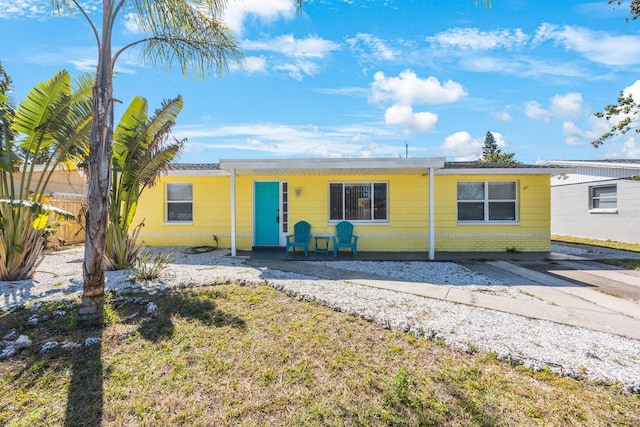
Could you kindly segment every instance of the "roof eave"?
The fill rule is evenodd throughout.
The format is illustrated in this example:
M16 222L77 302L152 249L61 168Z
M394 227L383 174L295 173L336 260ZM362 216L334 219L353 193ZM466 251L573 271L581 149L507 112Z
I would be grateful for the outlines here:
M336 174L423 174L428 173L429 169L439 169L444 167L445 157L421 157L419 158L323 158L301 159L220 159L220 168L229 172L234 171L236 175L269 175L282 174L291 175Z
M545 167L517 168L511 167L509 168L459 168L441 169L436 171L436 175L557 175L575 173L577 168L573 167Z
M591 167L596 167L614 169L640 169L640 163L607 162L591 161L566 161L547 161L543 164L548 165L567 166L576 167L580 166Z

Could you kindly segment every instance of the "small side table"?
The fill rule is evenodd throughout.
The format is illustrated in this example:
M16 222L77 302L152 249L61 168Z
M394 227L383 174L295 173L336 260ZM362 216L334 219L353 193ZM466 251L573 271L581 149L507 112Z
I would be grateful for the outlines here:
M329 246L329 241L331 237L332 236L326 235L314 235L313 237L315 240L315 250L314 254L322 253L326 255L328 254ZM319 246L318 242L323 240L324 244Z

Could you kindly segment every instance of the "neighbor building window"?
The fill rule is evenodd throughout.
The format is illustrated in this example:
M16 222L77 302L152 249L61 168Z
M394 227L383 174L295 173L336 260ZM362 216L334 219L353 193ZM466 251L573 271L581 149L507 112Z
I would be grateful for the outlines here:
M384 222L388 221L388 187L387 183L381 182L368 182L366 183L330 183L330 201L329 199L330 220L335 221L345 220L352 221Z
M457 188L458 222L513 222L517 220L517 183L514 181L477 181L475 182L458 182Z
M617 187L614 183L614 185L598 186L590 187L590 209L597 210L613 210L617 209Z
M167 222L191 222L193 219L193 187L191 183L167 183L166 188L166 204Z

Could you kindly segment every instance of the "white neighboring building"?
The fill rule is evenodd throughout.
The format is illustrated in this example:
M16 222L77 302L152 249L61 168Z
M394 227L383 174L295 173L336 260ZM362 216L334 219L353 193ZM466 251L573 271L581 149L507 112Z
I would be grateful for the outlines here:
M569 236L634 243L640 243L640 159L625 159L623 160L574 161L546 161L545 165L576 167L576 173L551 175L551 233L555 235Z

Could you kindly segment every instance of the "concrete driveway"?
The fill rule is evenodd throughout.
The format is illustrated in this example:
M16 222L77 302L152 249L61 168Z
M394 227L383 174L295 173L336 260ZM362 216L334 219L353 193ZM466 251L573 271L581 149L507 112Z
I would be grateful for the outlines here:
M640 253L582 245L553 243L550 258L543 260L506 260L484 261L462 260L458 262L471 269L500 280L538 299L539 302L513 302L509 305L495 304L491 308L523 315L615 334L640 339L640 271L627 270L595 261L601 259L640 259Z

